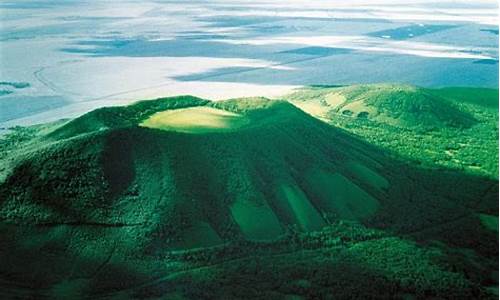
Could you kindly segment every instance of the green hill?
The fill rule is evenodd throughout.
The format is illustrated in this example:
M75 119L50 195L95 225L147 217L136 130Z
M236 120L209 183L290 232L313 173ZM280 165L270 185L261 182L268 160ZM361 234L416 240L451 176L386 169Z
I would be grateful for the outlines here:
M25 224L64 223L86 222L91 223L150 223L153 219L164 218L168 223L161 226L175 229L175 235L170 236L172 246L179 244L194 230L208 230L220 241L242 237L252 239L275 238L284 232L286 226L294 224L305 230L319 229L325 224L324 215L331 214L337 218L357 220L370 216L377 211L378 202L368 191L382 192L390 184L377 170L381 168L362 152L356 154L341 133L307 115L286 102L274 102L265 99L248 101L239 100L211 103L194 98L185 97L172 100L159 100L148 103L153 109L136 113L136 106L97 110L72 121L41 137L29 152L21 156L2 186L3 204L0 214L6 219ZM141 203L141 211L122 208ZM165 109L165 103L175 102L174 109ZM261 220L258 227L252 221L255 217ZM358 203L349 199L359 197Z
M492 296L486 287L495 286L497 232L490 227L497 214L498 182L445 170L441 171L422 169L389 156L383 150L310 116L287 102L256 98L212 102L188 96L139 102L130 106L99 109L67 122L18 130L2 140L0 162L0 250L0 285L3 297L68 298L93 297L151 298L162 297L183 299L244 298L283 299L324 298L328 295L368 297L372 295L413 295L417 297Z
M385 124L407 128L440 128L445 126L465 128L472 126L477 121L469 114L462 111L451 102L437 94L425 89L412 86L391 84L374 84L372 85L356 85L343 87L325 88L320 87L299 91L289 96L292 102L307 111L324 118L331 118L337 115L370 120Z
M332 125L342 128L374 145L378 146L399 157L429 168L449 168L476 175L489 176L498 180L498 89L470 88L451 88L433 89L391 84L379 84L375 85L361 85L342 87L312 87L301 89L285 98L298 107Z

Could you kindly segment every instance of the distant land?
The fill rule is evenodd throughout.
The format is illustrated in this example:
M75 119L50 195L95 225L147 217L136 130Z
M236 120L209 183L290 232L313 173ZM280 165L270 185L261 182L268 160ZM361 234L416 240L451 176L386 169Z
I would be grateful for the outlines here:
M441 0L437 1L419 0L412 1L372 0L346 1L297 0L289 2L266 0L256 2L219 0L206 2L192 1L58 1L4 0L0 5L3 17L0 32L0 47L1 53L0 82L29 83L27 88L19 89L0 84L0 128L44 123L63 118L74 118L100 107L130 104L136 100L189 94L206 99L217 100L240 97L278 97L302 86L368 84L392 82L429 88L464 87L498 88L498 3L492 0L468 1Z

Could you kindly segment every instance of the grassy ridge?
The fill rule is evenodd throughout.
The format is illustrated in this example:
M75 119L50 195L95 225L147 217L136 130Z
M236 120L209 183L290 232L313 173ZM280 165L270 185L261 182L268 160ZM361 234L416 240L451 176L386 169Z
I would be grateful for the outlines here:
M411 86L383 84L375 85L358 85L343 87L324 88L318 87L306 88L289 96L291 101L306 110L327 119L339 116L370 120L384 124L406 128L426 130L447 127L467 128L477 123L472 115L459 109L453 102L443 97L438 93L427 89Z
M301 90L287 97L293 103L305 111L334 125L342 128L374 144L394 153L396 157L403 157L428 168L443 167L455 169L469 173L498 178L498 89L459 88L427 89L396 85L360 85L351 87L314 87ZM359 116L363 111L370 112L365 116ZM352 104L357 105L356 109L352 108Z

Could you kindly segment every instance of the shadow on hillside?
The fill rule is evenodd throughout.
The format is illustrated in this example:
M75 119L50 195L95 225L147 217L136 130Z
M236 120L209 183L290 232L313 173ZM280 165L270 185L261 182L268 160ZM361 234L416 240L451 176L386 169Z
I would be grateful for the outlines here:
M93 151L81 151L103 141L94 137L85 147L65 148L30 164L22 164L14 170L10 180L0 187L4 197L11 195L21 198L28 190L34 202L77 222L44 226L22 225L2 225L0 237L2 265L0 275L3 293L18 293L22 295L51 297L71 293L97 296L121 291L124 297L138 297L186 295L195 299L222 295L232 298L279 298L286 294L321 298L328 293L344 291L348 295L364 298L375 294L391 296L403 290L424 297L437 290L417 290L404 286L369 266L350 261L335 260L335 255L319 251L311 256L301 250L286 259L271 258L265 255L256 257L247 249L240 250L248 256L239 264L224 263L211 269L203 268L176 274L164 274L169 261L148 254L148 244L159 244L154 235L150 236L138 229L139 237L145 237L142 244L126 244L130 227L84 223L86 219L97 214L99 210L114 204L114 198L128 191L138 175L134 171L132 156L153 147L166 151L161 147L175 145L181 141L191 141L192 137L182 140L182 134L161 135L168 144L154 143L161 131L141 128L128 129L132 134L121 135L126 131L120 129L105 136L104 159L103 189L111 199L93 198L93 192L84 195L71 189L71 176L97 168L92 162ZM390 186L380 191L361 186L379 200L380 206L376 215L363 221L366 227L381 229L391 236L417 242L423 248L439 243L455 249L472 250L474 255L486 261L478 268L486 273L495 271L498 254L498 233L485 228L477 213L496 215L498 210L498 181L484 177L472 176L459 171L425 169L400 159L391 159L388 153L345 132L320 123L314 132L319 137L335 137L336 147L346 147L358 157L375 161L379 166L378 172L390 179ZM204 153L191 162L184 173L173 176L185 190L192 189L190 196L207 199L214 202L221 191L211 190L210 183L226 179L220 176L205 182L206 176L220 173L202 174L218 168L209 162L210 153ZM218 137L211 140L201 139L187 148L176 148L174 155L197 156L195 150L202 147L227 147L220 142L228 141ZM284 136L271 136L277 148L283 147L283 143L297 128L285 126L278 131ZM77 149L79 157L76 164L60 166L50 162L76 154ZM44 186L37 180L53 169L68 175L50 178ZM443 297L452 297L453 293L449 286L438 288ZM252 131L246 138L249 143L259 141ZM286 158L290 162L301 158L297 151ZM314 283L307 282L292 283L305 277L314 279ZM477 261L462 262L466 271ZM297 162L293 167L307 168L307 162ZM476 284L492 284L480 276ZM210 211L213 207L203 206L203 210ZM455 259L466 260L460 253ZM149 163L154 164L156 156L152 156ZM130 143L136 143L140 148L133 148ZM308 151L306 143L300 151ZM165 230L159 223L156 230ZM313 195L305 194L314 202ZM7 190L16 186L17 191ZM191 268L189 261L184 267ZM300 185L300 177L295 180Z
M173 273L166 267L170 262L150 257L137 259L131 256L121 255L119 249L111 247L103 253L97 244L90 245L80 235L77 228L64 227L44 229L26 226L15 226L2 224L0 228L0 254L3 262L0 266L0 297L7 298L63 299L135 298L140 299L163 297L169 299L179 297L183 299L282 299L288 296L325 299L335 294L338 299L367 298L373 297L390 298L402 296L421 298L436 296L451 299L455 297L484 298L488 296L476 286L470 285L463 286L451 273L425 274L425 266L415 274L421 274L414 278L397 277L368 263L371 254L367 253L359 256L355 252L351 253L345 248L320 249L316 251L293 250L278 254L272 253L257 255L250 249L242 249L243 257L191 269L188 264ZM442 281L434 277L443 275L450 277ZM96 236L103 229L97 229Z

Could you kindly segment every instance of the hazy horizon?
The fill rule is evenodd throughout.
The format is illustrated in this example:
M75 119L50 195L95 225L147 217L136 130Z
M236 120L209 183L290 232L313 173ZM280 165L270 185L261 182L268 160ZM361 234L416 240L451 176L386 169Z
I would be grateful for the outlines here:
M171 1L5 1L1 4L0 67L1 94L0 99L0 127L34 124L78 115L101 106L130 103L135 100L182 94L190 94L215 100L243 96L279 96L303 85L324 84L328 85L385 82L405 83L428 87L463 86L498 88L497 4L493 1L411 1L336 1L325 3L321 1L294 1L283 3L272 1L189 1L180 3ZM28 83L29 87L17 88L7 83Z

